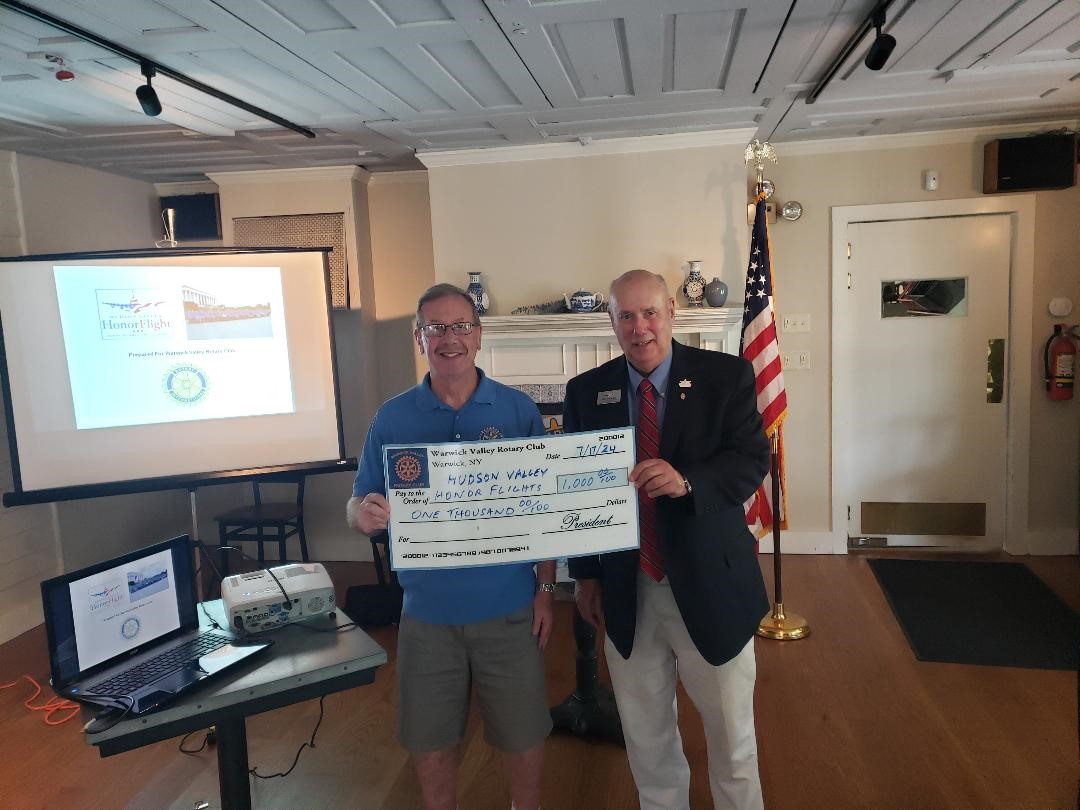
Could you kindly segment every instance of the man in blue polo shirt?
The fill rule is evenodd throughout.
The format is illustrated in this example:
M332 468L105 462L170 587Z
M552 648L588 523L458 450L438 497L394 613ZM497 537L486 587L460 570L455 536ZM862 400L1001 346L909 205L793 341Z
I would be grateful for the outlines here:
M401 571L398 578L405 592L398 638L397 667L400 684L399 739L413 755L427 810L452 810L456 807L457 775L471 688L476 690L488 742L503 753L515 807L520 810L538 809L543 746L551 725L545 690L542 651L550 635L553 620L554 560L535 564L523 563L440 570ZM452 284L438 284L426 291L418 301L414 338L430 369L422 383L384 403L371 424L347 509L348 524L366 536L386 529L390 516L383 475L383 446L395 444L472 441L544 435L543 425L535 404L524 394L490 379L474 365L482 333L470 296Z

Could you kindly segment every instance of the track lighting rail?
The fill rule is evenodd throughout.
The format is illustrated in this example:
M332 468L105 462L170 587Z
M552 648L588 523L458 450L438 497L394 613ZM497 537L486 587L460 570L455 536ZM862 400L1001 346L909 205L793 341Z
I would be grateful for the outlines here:
M0 8L6 8L51 26L84 41L98 46L140 65L145 75L145 66L149 65L159 75L165 76L186 86L309 138L316 138L314 132L273 113L244 101L157 62L150 58L59 18L15 0L0 0ZM143 97L139 97L141 106Z
M812 89L805 99L806 104L813 104L843 65L857 48L868 32L875 27L875 19L879 18L883 19L885 12L894 0L881 0L864 20L845 44L837 56L830 64L822 77Z

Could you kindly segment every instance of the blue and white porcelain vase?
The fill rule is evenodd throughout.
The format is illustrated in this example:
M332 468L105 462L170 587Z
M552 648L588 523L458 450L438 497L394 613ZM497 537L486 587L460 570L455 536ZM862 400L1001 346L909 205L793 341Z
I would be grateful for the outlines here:
M469 283L465 290L473 300L475 310L478 317L486 314L489 306L489 297L480 280L481 272L468 272Z
M682 287L683 292L687 300L689 308L699 308L703 306L704 293L706 285L706 281L701 272L702 261L698 260L691 260L688 262L690 270L689 274Z

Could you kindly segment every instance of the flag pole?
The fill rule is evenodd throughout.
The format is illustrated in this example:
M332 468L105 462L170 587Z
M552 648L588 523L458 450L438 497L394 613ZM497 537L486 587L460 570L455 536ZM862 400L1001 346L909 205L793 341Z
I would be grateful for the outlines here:
M780 502L779 427L771 434L772 519L774 578L774 601L772 611L762 619L756 632L759 636L776 640L794 640L806 637L810 632L809 625L803 617L793 613L785 613L783 604L780 541Z

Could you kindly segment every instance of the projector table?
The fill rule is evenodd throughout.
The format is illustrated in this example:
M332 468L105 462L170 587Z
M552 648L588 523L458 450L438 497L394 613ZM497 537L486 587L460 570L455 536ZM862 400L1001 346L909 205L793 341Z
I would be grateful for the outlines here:
M217 731L217 750L221 804L225 810L247 810L251 804L245 719L249 716L375 681L375 669L387 661L387 653L358 627L333 633L336 622L349 620L340 612L337 619L324 616L303 623L326 632L289 625L269 635L276 643L249 663L239 665L236 673L227 672L192 693L146 715L125 720L104 731L85 735L88 743L97 746L102 757L115 755L166 739L215 726ZM207 610L224 629L227 625L220 599L205 603L206 611L200 610L200 622L206 630L211 628Z

